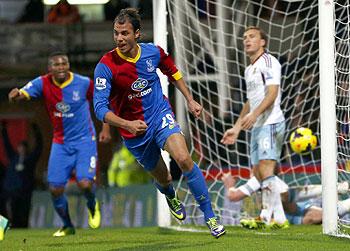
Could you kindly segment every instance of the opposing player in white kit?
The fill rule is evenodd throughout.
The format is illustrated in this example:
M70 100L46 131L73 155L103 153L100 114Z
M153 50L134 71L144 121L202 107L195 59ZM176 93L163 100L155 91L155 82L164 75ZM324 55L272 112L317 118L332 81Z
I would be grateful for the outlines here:
M322 185L315 184L311 185L307 185L300 187L289 188L285 182L276 176L278 183L279 190L281 194L282 202L287 218L290 224L322 224L322 209L321 205ZM224 184L226 193L225 196L231 202L237 202L251 196L260 189L260 183L254 175L243 185L236 187L236 179L229 173L225 173L222 177L223 184ZM350 198L343 200L339 200L337 205L338 211L338 215L340 218L349 213L350 213ZM244 227L250 229L256 229L266 227L266 225L258 225L255 219L247 218L240 218L240 224ZM350 186L348 182L346 181L337 184L337 188L338 194L348 194ZM288 226L287 224L282 226L274 223L268 225L272 229L277 229Z
M221 143L226 144L234 144L241 130L247 130L251 129L251 143L250 148L251 160L254 174L261 183L262 193L262 208L259 220L259 224L269 225L273 214L274 218L274 224L279 224L283 229L289 225L284 212L278 187L278 182L274 173L274 169L280 157L285 129L285 119L280 106L281 94L280 90L281 74L281 65L275 57L266 52L267 37L263 31L258 27L247 27L244 33L243 39L244 49L250 60L250 64L245 71L245 78L247 90L247 100L242 109L238 119L232 128L227 130L224 134Z

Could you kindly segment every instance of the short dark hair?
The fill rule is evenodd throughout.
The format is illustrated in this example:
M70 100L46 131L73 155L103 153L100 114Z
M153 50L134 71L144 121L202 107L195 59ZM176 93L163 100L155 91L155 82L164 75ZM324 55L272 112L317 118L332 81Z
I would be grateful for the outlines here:
M115 18L114 20L114 24L116 23L123 24L127 21L128 21L132 24L134 31L139 30L141 27L140 22L141 24L141 18L139 14L137 9L133 8L125 8L124 10L123 8Z
M68 58L68 57L67 53L66 53L62 51L55 51L51 53L50 53L48 57L48 64L50 64L51 59L56 56L64 56Z
M259 31L260 35L260 36L264 41L265 39L265 44L264 49L267 46L268 42L268 38L265 32L260 27L254 26L250 26L246 28L244 32L244 33L248 31L249 30L255 30Z

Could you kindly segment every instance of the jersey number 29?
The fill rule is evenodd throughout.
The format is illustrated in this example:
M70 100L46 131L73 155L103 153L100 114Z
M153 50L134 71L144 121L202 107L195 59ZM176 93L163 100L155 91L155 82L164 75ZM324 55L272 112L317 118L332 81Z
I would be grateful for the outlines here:
M172 114L169 113L165 115L162 119L162 128L164 128L168 126L168 125L172 125L176 122L175 121L172 115Z

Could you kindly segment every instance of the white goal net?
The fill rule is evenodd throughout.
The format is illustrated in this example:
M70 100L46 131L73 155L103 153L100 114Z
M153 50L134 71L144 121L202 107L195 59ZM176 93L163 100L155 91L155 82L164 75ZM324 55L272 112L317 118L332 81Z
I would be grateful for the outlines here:
M249 63L244 53L242 36L245 28L249 26L260 26L268 35L268 51L278 59L282 66L282 107L288 123L278 176L286 181L290 187L302 187L308 185L321 183L320 146L307 155L299 155L292 152L288 144L290 133L298 127L309 127L320 141L322 137L320 133L319 66L318 0L307 0L303 1L291 0L280 1L258 0L190 0L177 1L167 0L167 7L170 20L168 27L172 40L176 62L183 74L195 99L206 108L202 119L196 120L189 115L184 121L178 117L179 122L188 124L187 135L190 140L191 153L197 160L207 180L212 201L215 210L225 224L237 224L242 215L254 216L259 209L258 196L236 203L225 201L225 190L220 179L223 173L229 172L239 180L238 185L244 183L250 177L249 132L242 131L236 144L228 147L219 143L224 131L229 128L238 117L243 104L246 99L245 83L243 77L244 69ZM349 180L350 163L349 110L350 101L349 94L349 33L350 0L337 0L334 5L335 24L336 92L337 130L339 181ZM184 180L180 180L178 190L189 214L188 223L203 224L202 218ZM177 99L177 107L181 107L181 99Z
M336 98L336 116L337 144L338 180L344 180L349 181L350 167L350 92L350 85L349 87L350 79L350 0L345 1L338 0L334 2L335 9L334 13L335 25L335 76L336 92L335 90ZM348 230L350 225L349 217L345 217L339 219L340 226L340 230Z

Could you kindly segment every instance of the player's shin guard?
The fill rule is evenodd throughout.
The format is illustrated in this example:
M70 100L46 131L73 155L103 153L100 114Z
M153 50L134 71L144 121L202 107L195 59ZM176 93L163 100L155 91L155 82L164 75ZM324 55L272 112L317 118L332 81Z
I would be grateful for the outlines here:
M281 193L287 191L288 186L276 176L274 176L274 178L272 181L274 185L275 188L276 186L276 191L273 196L274 196L273 213L275 223L280 224L284 224L287 220L282 203L281 197Z
M274 203L274 193L276 193L276 187L272 181L274 178L274 176L271 176L262 181L262 209L260 215L261 220L267 224L270 224L272 216Z
M55 198L53 196L52 199L54 206L55 210L58 214L62 220L63 222L64 227L71 227L73 226L69 215L68 204L67 200L64 194L60 196Z
M280 183L276 177L277 176L271 176L264 180L262 185L263 195L263 208L262 212L260 216L263 220L265 223L269 224L271 220L272 215L272 213L274 217L274 221L279 224L283 224L287 221L284 211L283 206L281 200L281 194L280 196L281 190Z
M211 218L215 217L215 215L212 209L209 195L207 186L204 177L197 164L194 164L194 166L192 170L188 172L184 172L183 174L187 179L187 183L189 188L191 192L194 196L202 212L204 213L205 221L207 221Z
M279 224L281 224L285 223L287 219L285 215L284 209L281 200L280 195L278 195L279 197L276 196L274 206L273 213L274 217L274 221Z

